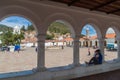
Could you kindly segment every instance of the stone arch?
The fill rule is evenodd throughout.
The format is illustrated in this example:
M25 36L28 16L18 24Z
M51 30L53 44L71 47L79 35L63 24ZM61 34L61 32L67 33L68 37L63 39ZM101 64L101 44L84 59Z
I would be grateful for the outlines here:
M31 22L32 22L33 25L37 33L39 32L37 31L39 31L37 26L40 25L41 21L39 17L34 13L30 10L24 7L13 5L11 6L6 6L0 9L1 14L0 15L0 20L2 20L7 17L11 16L15 15L13 16L18 16L23 17Z
M46 27L45 32L46 32L48 28L49 25L53 22L57 20L59 20L63 21L63 23L67 25L69 28L71 32L71 35L74 39L75 36L75 32L76 33L74 29L76 28L73 28L73 26L76 27L76 25L75 21L72 19L73 18L68 15L63 13L56 13L51 15L46 19L44 25L45 23L45 29Z
M41 22L40 18L34 13L30 10L24 7L13 5L9 6L7 6L0 8L0 20L4 20L3 19L8 17L11 16L18 16L23 17L31 22L32 22L33 25L37 33L39 33L39 29L37 28L41 25L39 25ZM38 56L36 62L37 60L37 64L38 62L38 58L39 60ZM39 66L38 64L36 65Z
M111 28L115 31L116 37L117 38L119 38L120 31L119 28L119 24L116 22L111 22L110 24L109 22L107 26L106 24L107 28L105 31L106 33L108 29Z
M89 18L84 20L80 23L82 24L81 27L79 31L82 32L83 27L87 24L89 24L93 26L93 27L96 31L98 39L101 38L105 37L103 36L104 34L103 33L105 32L101 32L100 28L101 24L100 26L101 23L97 20L92 18Z
M120 53L119 53L119 42L117 43L117 41L119 41L120 38L119 34L120 34L120 30L119 30L119 23L116 22L109 22L106 24L106 28L105 30L107 35L107 32L109 28L112 28L114 32L116 34L115 37L111 38L110 39L108 38L106 39L106 42L108 45L109 43L113 43L114 45L110 47L110 46L107 46L107 48L108 50L118 50L116 52L114 52L114 56L112 56L112 58L108 58L110 55L112 55L112 54L106 52L106 54L109 54L108 57L107 56L105 58L107 62L108 60L114 60L114 59L117 59L119 56ZM117 48L113 46L115 46L115 42L117 46ZM107 39L109 39L110 40L110 42L109 41L107 42ZM111 40L110 39L111 39Z
M105 39L104 44L105 48L107 45L107 41Z

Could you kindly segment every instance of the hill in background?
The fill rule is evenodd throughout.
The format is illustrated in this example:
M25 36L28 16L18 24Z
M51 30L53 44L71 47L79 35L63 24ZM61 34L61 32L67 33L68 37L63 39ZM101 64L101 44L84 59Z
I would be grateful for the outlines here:
M12 30L12 28L6 25L0 24L0 32L9 31L7 30Z

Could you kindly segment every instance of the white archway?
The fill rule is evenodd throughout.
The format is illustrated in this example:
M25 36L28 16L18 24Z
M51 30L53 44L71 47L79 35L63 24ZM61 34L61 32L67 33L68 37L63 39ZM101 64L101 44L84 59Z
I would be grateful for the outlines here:
M25 18L31 22L32 22L33 25L38 35L40 32L41 29L42 31L41 27L38 26L42 26L42 23L40 17L38 16L33 12L31 10L21 6L11 5L10 6L6 6L1 8L0 11L1 15L0 13L0 20L4 20L3 19L8 17L11 16L19 16ZM40 62L39 57L39 56L37 56L37 66L39 66L39 60Z
M81 27L79 31L81 32L83 28L86 24L89 24L93 26L93 27L96 31L98 38L103 38L104 36L103 37L104 32L100 30L102 29L98 28L101 27L101 22L100 22L97 20L93 18L89 18L84 20L81 22Z
M45 28L45 33L47 30L49 25L53 22L57 20L61 20L62 21L67 25L68 25L69 28L73 38L74 36L75 38L75 33L76 33L74 29L76 29L73 27L76 27L76 23L75 22L72 18L73 17L68 16L67 14L61 13L56 13L51 15L45 20L44 25L46 29Z
M42 23L41 22L40 18L34 13L30 10L24 7L14 5L12 6L8 6L4 7L1 9L0 10L0 14L1 12L0 16L0 20L2 20L7 17L15 15L13 16L20 16L25 18L31 22L32 22L32 23L35 28L35 29L37 32L38 34L39 29L39 25L40 27Z
M119 59L119 54L120 56L119 50L120 46L119 45L120 35L119 37L120 32L118 26L119 28L119 24L116 22L112 22L107 25L105 26L107 27L106 31L106 35L110 35L111 33L111 36L114 35L114 37L108 38L105 40L108 41L107 44L107 49L105 50L109 50L106 52L106 62L108 60L112 60ZM110 30L113 32L111 32L107 33L109 29ZM115 43L116 42L118 43ZM111 45L111 46L110 47L110 45ZM112 57L111 58L111 56L112 56ZM109 57L109 58L108 59L108 57Z
M110 27L115 31L117 39L119 36L120 32L119 27L120 25L116 22L111 22L106 25L107 28L105 30L106 33L109 27Z
M71 38L74 38L75 37L75 34L76 32L74 31L74 27L76 27L76 24L74 23L74 20L69 16L63 13L56 13L51 15L45 20L44 25L45 26L45 32L47 32L49 25L54 22L59 22L65 24L68 28L71 34ZM62 66L65 66L66 64L72 64L72 55L74 54L72 53L73 51L71 51L71 50L74 50L71 48L69 47L69 49L70 49L71 53L69 53L71 56L68 55L69 56L67 60L69 59L71 59L71 60L67 61L67 63L61 63L62 64ZM66 52L63 55L66 54ZM61 53L60 54L62 54L63 52ZM65 49L64 50L66 51ZM68 52L67 53L68 54ZM59 54L57 53L59 55ZM69 57L71 57L69 58ZM69 62L71 62L69 63ZM68 48L67 48L68 49ZM69 51L69 50L68 50ZM58 51L59 52L59 51ZM53 52L54 53L54 52ZM67 57L67 56L66 56ZM47 60L46 60L47 61ZM62 62L63 62L63 61ZM59 62L58 62L59 63ZM59 65L59 64L58 65Z

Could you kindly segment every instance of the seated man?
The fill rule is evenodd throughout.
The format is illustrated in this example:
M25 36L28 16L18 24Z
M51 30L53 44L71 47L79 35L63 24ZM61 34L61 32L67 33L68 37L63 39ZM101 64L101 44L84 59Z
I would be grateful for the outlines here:
M98 64L102 64L102 60L103 58L101 53L99 49L95 51L95 53L94 57L91 58L89 62L85 62L89 65L92 64L97 65Z

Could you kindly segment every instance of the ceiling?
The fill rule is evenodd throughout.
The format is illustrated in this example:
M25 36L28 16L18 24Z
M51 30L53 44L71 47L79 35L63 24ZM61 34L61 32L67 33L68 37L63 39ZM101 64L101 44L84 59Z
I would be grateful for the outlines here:
M80 7L88 9L91 11L98 11L103 12L107 14L111 14L118 15L120 16L120 0L49 0L51 1L65 4L69 7L72 6Z

